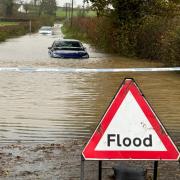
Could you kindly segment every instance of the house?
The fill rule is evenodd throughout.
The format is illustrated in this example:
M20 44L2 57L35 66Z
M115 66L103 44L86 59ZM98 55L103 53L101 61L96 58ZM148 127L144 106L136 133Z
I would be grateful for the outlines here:
M25 6L21 4L17 11L21 13L27 13L27 12L24 7Z

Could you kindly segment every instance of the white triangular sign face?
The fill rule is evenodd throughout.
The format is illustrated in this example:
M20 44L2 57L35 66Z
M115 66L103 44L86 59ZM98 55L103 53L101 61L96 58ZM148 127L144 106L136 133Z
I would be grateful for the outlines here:
M179 152L168 135L157 117L146 100L137 86L133 79L125 79L123 84L116 95L90 140L84 149L82 153L85 159L94 160L109 160L114 159L118 160L122 159L127 160L125 159L154 160L178 160L179 156Z
M153 151L158 151L156 150L166 151L166 149L152 126L149 122L147 118L139 106L137 102L130 91L128 93L122 103L121 106L115 114L113 118L101 139L100 140L95 149L96 150L122 150Z

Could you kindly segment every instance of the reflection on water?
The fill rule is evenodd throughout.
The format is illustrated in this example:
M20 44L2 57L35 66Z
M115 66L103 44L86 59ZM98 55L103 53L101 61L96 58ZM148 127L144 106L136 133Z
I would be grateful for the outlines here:
M120 58L116 56L112 55L108 55L100 52L95 49L87 44L84 44L90 54L90 58L81 60L77 59L53 59L48 56L48 47L50 47L54 41L62 37L62 33L53 36L47 35L40 35L38 34L26 35L19 38L10 39L3 43L0 43L0 67L57 67L88 68L112 68L135 67L155 67L162 66L162 64L154 63L153 62L145 63L145 61L133 59L124 58Z
M124 77L134 77L149 101L152 105L167 129L173 136L177 136L180 129L180 124L179 120L180 114L179 102L180 96L180 90L179 75L175 73L148 73L144 74L140 73L129 74L115 73L95 73L85 74L81 73L73 74L69 73L65 74L61 73L1 73L0 80L0 136L1 142L17 141L18 140L24 141L47 142L60 142L66 139L76 139L90 136L90 135L97 124L118 88Z
M78 139L90 136L114 95L125 77L134 77L140 87L168 131L180 146L180 140L178 139L180 132L180 108L179 104L180 96L180 87L179 74L170 72L166 73L151 72L141 73L62 73L42 72L31 73L26 72L22 73L14 72L0 72L0 140L2 143L22 141L23 142L54 142L59 143L68 139ZM91 58L84 60L70 60L51 59L47 54L47 48L58 36L42 36L36 34L10 40L0 44L0 67L52 67L61 68L66 67L77 68L106 68L139 67L157 67L162 65L156 63L117 57L97 52L96 50L87 45Z

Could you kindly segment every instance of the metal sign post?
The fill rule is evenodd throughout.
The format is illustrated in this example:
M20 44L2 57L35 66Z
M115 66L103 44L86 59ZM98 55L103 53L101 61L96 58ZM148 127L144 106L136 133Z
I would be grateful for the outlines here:
M83 156L81 154L81 173L80 180L84 180L84 164L85 160ZM98 180L102 180L102 161L98 161Z
M154 161L154 169L153 176L153 180L157 180L158 168L158 161Z
M99 161L98 165L99 167L98 166L99 170L98 175L98 180L101 180L102 178L102 161Z
M84 158L81 154L81 175L80 180L84 180Z
M163 126L158 117L153 110L138 86L132 78L126 78L123 82L106 111L89 141L86 145L82 153L84 160L99 160L99 180L101 180L102 176L102 160L151 160L155 161L154 164L153 180L157 180L158 164L158 160L172 160L176 161L180 158L180 153Z

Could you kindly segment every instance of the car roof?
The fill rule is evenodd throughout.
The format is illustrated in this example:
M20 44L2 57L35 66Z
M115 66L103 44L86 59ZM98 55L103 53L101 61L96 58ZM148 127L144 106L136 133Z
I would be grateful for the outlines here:
M41 26L41 28L53 28L50 26Z
M61 41L66 41L77 42L81 42L79 40L73 39L60 39L55 41L58 41L56 42Z

